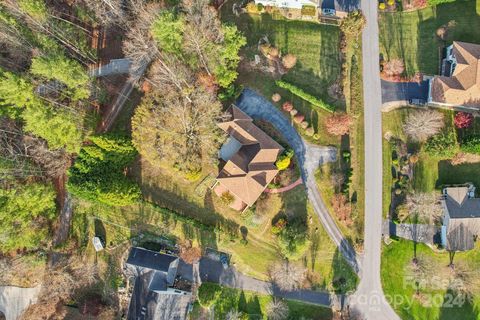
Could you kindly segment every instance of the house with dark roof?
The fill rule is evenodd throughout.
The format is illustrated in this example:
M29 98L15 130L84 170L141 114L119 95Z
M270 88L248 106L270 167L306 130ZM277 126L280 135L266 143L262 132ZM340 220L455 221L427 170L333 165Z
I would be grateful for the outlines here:
M217 177L217 181L213 191L219 196L228 193L233 196L233 200L230 205L233 209L241 211L253 205L268 185L274 178L277 174L278 170L275 164L277 158L283 151L283 147L281 146L253 123L253 119L247 115L237 107L233 105L227 110L231 118L227 121L219 124L219 127L229 135L227 142L222 146L219 155L225 164Z
M463 107L478 110L480 106L480 45L464 42L454 41L446 50L446 56L442 61L441 76L435 76L430 80L428 98L428 103L448 107Z
M128 311L128 319L156 319L160 320L167 319L181 320L186 319L187 313L191 300L191 293L193 278L193 270L191 265L186 264L177 257L173 255L157 252L138 247L132 247L126 261L125 266L135 278L133 291Z
M471 184L466 185L443 188L442 204L444 212L444 216L442 230L442 245L449 251L466 251L474 248L474 242L480 233L480 198L475 198L475 187Z

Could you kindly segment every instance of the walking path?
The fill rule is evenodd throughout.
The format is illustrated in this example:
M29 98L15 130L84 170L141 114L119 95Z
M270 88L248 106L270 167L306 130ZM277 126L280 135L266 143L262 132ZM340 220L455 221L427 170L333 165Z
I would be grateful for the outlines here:
M336 148L315 146L310 144L303 140L291 123L291 120L284 116L276 107L263 97L250 89L245 89L237 101L237 106L254 119L259 119L264 120L272 124L282 135L294 151L301 169L301 173L302 179L307 189L307 194L316 214L317 214L325 229L347 261L357 273L360 271L360 263L354 249L343 236L335 222L328 211L320 195L315 179L315 173L319 166L325 163L335 161L337 152Z
M379 63L379 38L377 1L367 0L362 0L361 7L366 19L366 26L362 35L363 72L365 137L365 223L364 256L359 286L353 296L349 296L349 305L361 312L367 320L394 320L399 318L385 298L380 278L382 223L382 162L382 118L381 114L382 96Z
M301 177L294 182L287 186L279 188L273 189L268 188L266 189L265 190L266 193L276 194L286 192L290 190L291 190L299 185L303 184L303 181Z

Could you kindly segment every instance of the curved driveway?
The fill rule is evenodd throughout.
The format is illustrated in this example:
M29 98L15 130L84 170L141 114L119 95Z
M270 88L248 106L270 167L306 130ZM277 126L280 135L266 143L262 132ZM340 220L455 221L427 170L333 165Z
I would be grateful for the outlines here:
M330 237L335 243L348 262L357 273L360 271L360 264L354 250L341 233L335 222L330 215L321 197L315 181L315 172L319 166L323 163L335 161L336 157L336 148L330 147L321 147L312 145L303 140L292 125L291 120L284 116L276 107L263 97L250 89L245 89L239 98L236 103L239 108L253 118L267 121L273 125L282 135L296 154L301 169L301 173L304 183L307 188L308 197L315 211Z

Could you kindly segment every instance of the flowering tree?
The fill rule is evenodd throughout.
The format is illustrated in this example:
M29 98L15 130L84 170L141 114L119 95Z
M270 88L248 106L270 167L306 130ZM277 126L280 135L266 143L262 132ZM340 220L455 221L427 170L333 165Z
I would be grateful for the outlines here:
M464 112L459 112L455 114L454 123L457 128L467 128L471 126L474 118L472 114Z

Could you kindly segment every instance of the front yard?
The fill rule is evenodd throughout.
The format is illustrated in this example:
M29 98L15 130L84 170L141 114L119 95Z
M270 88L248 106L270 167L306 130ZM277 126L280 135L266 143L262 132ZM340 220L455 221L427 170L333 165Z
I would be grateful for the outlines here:
M457 294L467 289L461 286L469 286L470 284L459 283L459 288L455 289L454 279L461 277L460 272L465 277L463 281L472 281L472 277L478 277L478 266L480 262L480 246L477 242L476 249L467 252L455 253L456 272L449 267L449 256L447 252L437 252L422 244L416 246L419 267L423 265L429 269L424 271L415 271L412 262L414 246L413 241L399 240L383 247L382 255L381 278L384 292L397 313L402 319L427 320L474 320L479 318L480 296L474 288L474 296L465 300ZM420 291L415 290L418 284Z
M458 0L453 2L410 12L380 13L379 17L380 39L380 50L385 59L402 58L405 63L405 72L409 76L419 72L431 75L438 74L441 49L455 41L461 41L475 43L480 43L480 19L475 0ZM437 29L444 25L449 25L445 40L440 40L436 34Z
M414 165L413 176L411 183L412 191L427 193L436 191L439 194L443 185L454 184L462 184L467 182L471 182L476 186L480 186L480 161L477 156L468 161L458 164L452 163L452 157L433 155L427 152L421 146L407 141L409 152L418 153L418 162ZM393 163L392 156L395 150L391 143L383 138L383 165L384 169L383 180L383 205L384 213L387 214L392 200L393 188L395 182L395 178L392 174ZM417 111L415 109L407 108L403 108L383 114L383 131L384 135L388 133L397 138L407 142L402 126L409 113ZM464 129L456 129L453 123L454 111L442 110L445 121L444 133L452 133L459 137L458 140L463 136L470 135L478 135L480 132L480 121L477 117L470 128Z

